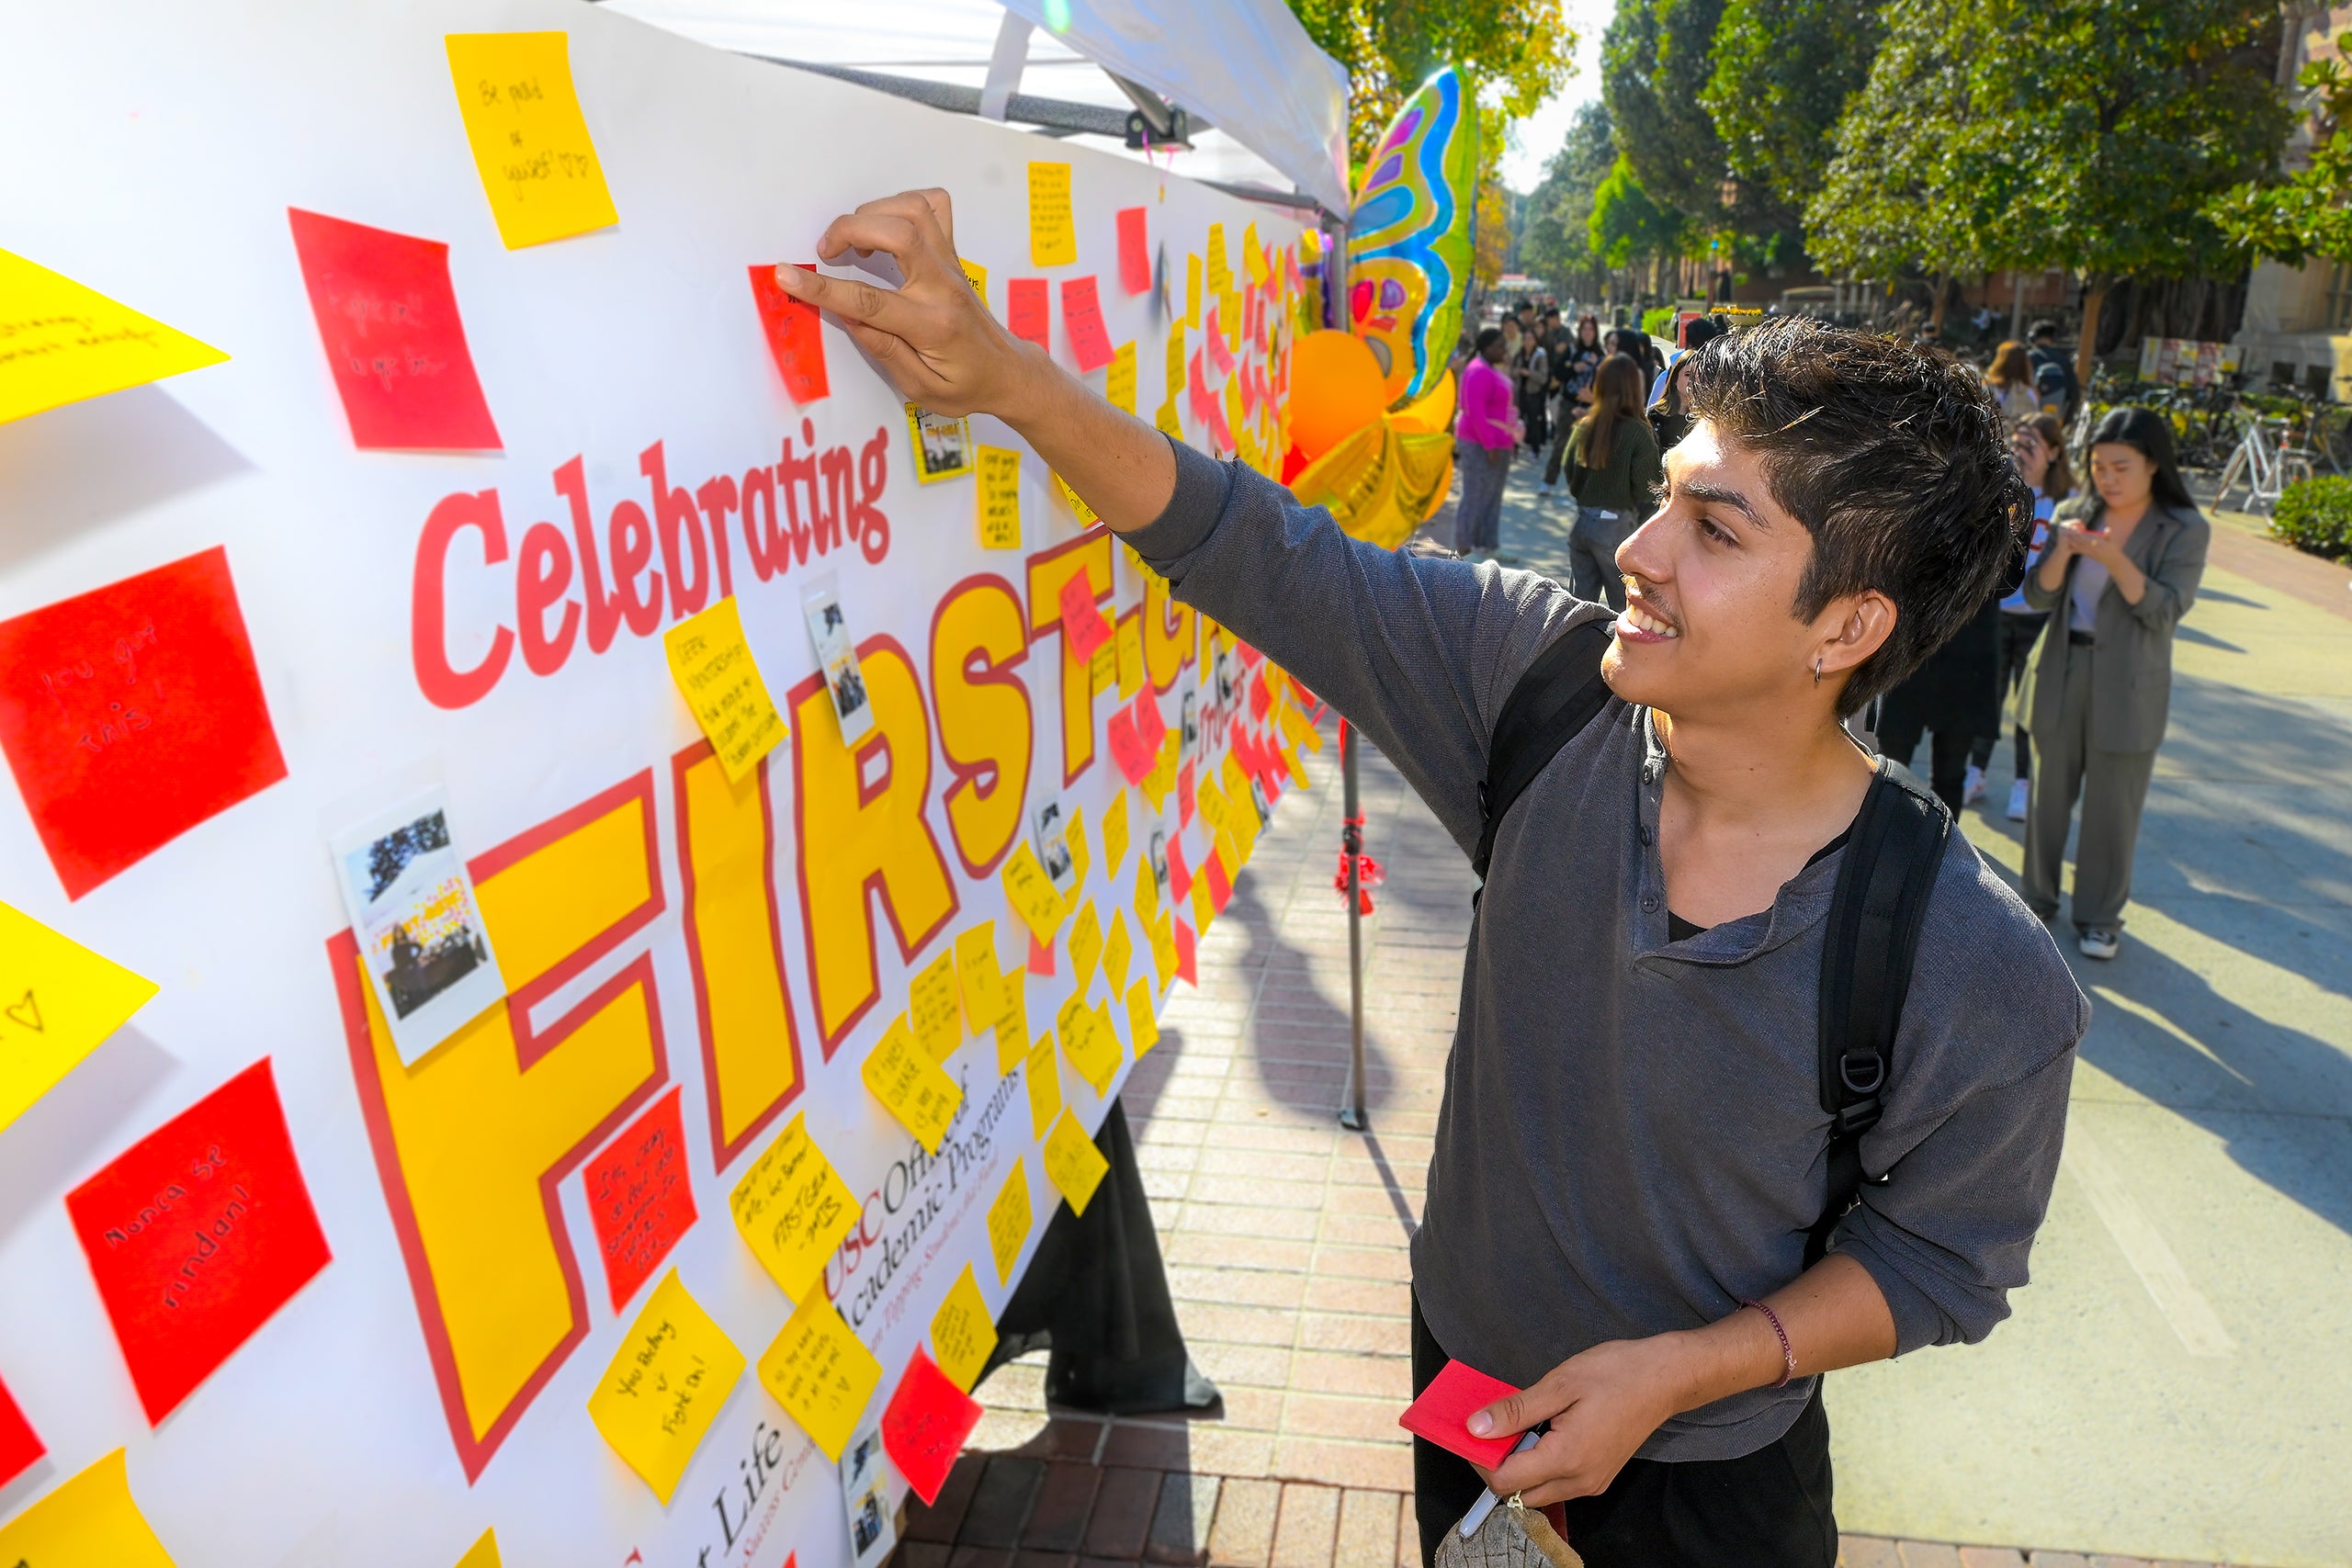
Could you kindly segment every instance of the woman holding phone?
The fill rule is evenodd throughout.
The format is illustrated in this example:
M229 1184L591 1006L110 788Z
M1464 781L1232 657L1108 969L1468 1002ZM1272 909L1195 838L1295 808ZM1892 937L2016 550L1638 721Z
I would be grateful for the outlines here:
M2099 960L2117 956L2140 818L2168 712L2173 635L2202 581L2211 531L2177 473L2169 422L2145 408L2123 407L2109 412L2092 433L2089 495L2057 508L2047 548L2026 580L2028 606L2052 613L2035 649L2019 701L2036 755L2030 787L2022 891L2026 903L2047 921L2058 913L2060 867L2077 795L2083 801L2071 909L2082 953Z

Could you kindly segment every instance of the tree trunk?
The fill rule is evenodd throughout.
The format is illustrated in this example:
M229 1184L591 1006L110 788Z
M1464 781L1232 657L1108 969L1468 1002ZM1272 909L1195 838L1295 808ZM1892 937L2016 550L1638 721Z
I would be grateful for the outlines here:
M1929 324L1940 334L1946 313L1950 276L1948 271L1940 269L1937 275L1929 321Z
M2082 305L2082 320L2075 363L2077 381L2087 390L2093 361L2101 309L2108 292L2108 283L2103 278L2094 281L2086 280Z

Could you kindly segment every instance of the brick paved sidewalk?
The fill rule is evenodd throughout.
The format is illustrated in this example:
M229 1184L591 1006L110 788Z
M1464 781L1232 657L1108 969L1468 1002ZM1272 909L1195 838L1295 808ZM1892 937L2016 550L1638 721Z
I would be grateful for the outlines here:
M1131 1564L1212 1563L1240 1568L1418 1568L1408 1443L1395 1420L1410 1397L1407 1246L1417 1221L1456 1006L1473 881L1464 858L1391 767L1366 748L1361 779L1369 849L1389 873L1367 927L1369 1136L1338 1127L1349 1043L1346 912L1331 887L1340 812L1336 745L1306 758L1314 788L1287 796L1199 955L1200 987L1171 1000L1159 1046L1136 1069L1124 1095L1184 1330L1194 1359L1226 1396L1215 1417L1102 1418L1045 1409L1042 1356L1004 1367L978 1391L989 1412L934 1508L912 1505L896 1568L1118 1568ZM2133 1568L2138 1560L1848 1538L1841 1560L1850 1568Z

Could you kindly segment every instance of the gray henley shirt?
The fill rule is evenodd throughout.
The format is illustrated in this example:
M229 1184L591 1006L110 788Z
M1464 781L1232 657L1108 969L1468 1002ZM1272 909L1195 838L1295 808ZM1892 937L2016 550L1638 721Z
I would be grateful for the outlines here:
M1826 855L1782 886L1770 908L1672 943L1657 834L1667 754L1647 711L1612 700L1527 789L1501 827L1469 947L1421 1226L1412 1244L1414 1290L1429 1328L1448 1354L1523 1387L1594 1344L1708 1325L1799 1275L1807 1231L1826 1202L1827 1117L1817 1102L1816 1024L1822 930L1844 851ZM1955 831L1932 892L1895 1048L1883 1116L1860 1146L1871 1184L1833 1243L1867 1269L1886 1297L1902 1351L1984 1337L2007 1312L2007 1292L2021 1284L2058 1167L2072 1063L2090 1010L2046 929ZM1489 734L1506 697L1540 649L1571 625L1608 614L1536 574L1387 552L1351 538L1264 477L1176 445L1178 487L1164 514L1126 540L1172 582L1177 597L1230 627L1330 702L1396 765L1466 853L1476 844ZM1795 1421L1813 1384L1747 1392L1669 1419L1639 1450L1641 1457L1684 1461L1737 1457L1774 1442Z

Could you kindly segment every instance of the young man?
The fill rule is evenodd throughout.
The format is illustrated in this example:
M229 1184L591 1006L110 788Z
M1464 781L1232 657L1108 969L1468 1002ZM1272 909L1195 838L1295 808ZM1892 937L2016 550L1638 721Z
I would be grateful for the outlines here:
M2059 345L2056 323L2046 320L2035 322L2030 331L2029 359L2034 369L2034 387L2046 412L2056 412L2062 420L2071 419L2079 400L2079 386L2071 358Z
M1618 553L1630 594L1602 665L1616 698L1566 744L1502 819L1467 954L1459 1022L1414 1258L1416 1384L1455 1356L1522 1389L1473 1419L1494 1435L1550 1427L1483 1480L1535 1506L1566 1499L1570 1539L1593 1568L1829 1568L1838 1551L1818 1374L1932 1344L1979 1340L2005 1314L2054 1181L2074 1049L2088 1010L2046 931L1955 832L1944 843L1902 1015L1883 1115L1860 1145L1871 1183L1812 1268L1804 1246L1828 1192L1815 1040L1824 922L1846 835L1875 774L1838 720L1908 671L1982 600L2007 570L2024 499L1982 383L1962 367L1883 339L1782 320L1707 346L1695 387L1698 424L1668 461L1668 499ZM898 291L782 268L784 287L835 313L907 397L936 411L1002 417L1191 602L1268 652L1363 728L1467 850L1483 826L1478 795L1498 713L1541 649L1607 613L1535 575L1373 549L1258 475L1170 444L1010 336L962 284L944 192L877 200L831 225L818 253L889 252L907 281ZM1479 1495L1482 1475L1426 1445L1415 1453L1424 1550Z

